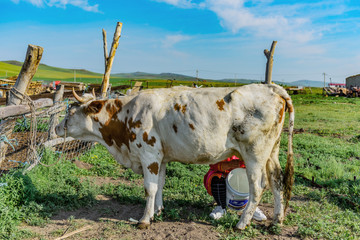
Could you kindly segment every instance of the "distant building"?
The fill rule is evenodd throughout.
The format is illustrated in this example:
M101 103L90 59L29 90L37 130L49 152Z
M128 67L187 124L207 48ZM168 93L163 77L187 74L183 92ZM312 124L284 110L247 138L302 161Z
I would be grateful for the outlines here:
M348 88L352 87L360 87L360 74L352 76L346 78L346 88L350 89Z

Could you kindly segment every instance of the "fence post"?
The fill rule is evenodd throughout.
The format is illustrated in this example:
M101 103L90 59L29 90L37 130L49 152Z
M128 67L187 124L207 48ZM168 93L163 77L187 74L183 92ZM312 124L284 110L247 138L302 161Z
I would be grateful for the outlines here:
M15 84L12 89L16 90L14 92L10 91L8 94L6 103L7 106L14 105L19 105L23 99L22 100L22 96L17 95L16 92L20 94L26 94L29 85L32 79L36 72L41 59L43 53L43 49L42 47L29 44L24 62ZM15 120L5 120L0 126L0 134L6 136L9 140L15 125ZM6 155L8 145L4 142L0 142L0 167L4 160ZM10 126L4 129L6 125Z
M55 132L55 128L58 124L59 122L59 118L60 112L53 114L51 114L50 119L49 125L48 140L51 140L57 138L57 136ZM54 95L54 105L56 106L60 106L63 99L64 89L64 85L59 85L60 87L61 88L57 90Z
M104 29L103 32L104 50L105 64L105 71L102 82L101 89L101 98L105 98L109 84L110 74L115 54L117 48L119 43L119 39L121 35L122 23L118 21L114 35L112 44L109 56L107 56L107 49L104 49L107 47L106 40L106 33Z
M271 84L272 80L272 72L273 60L273 56L276 44L277 44L277 41L273 41L271 47L270 51L269 51L266 49L265 48L264 53L267 59L266 71L265 78L265 84Z

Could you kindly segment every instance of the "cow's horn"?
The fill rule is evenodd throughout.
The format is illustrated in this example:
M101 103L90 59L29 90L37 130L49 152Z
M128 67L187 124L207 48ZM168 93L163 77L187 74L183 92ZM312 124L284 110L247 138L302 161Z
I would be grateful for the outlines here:
M80 103L84 103L86 101L75 92L74 88L72 88L72 92L76 100L80 102Z
M95 89L93 87L92 92L92 94L96 100L96 98Z

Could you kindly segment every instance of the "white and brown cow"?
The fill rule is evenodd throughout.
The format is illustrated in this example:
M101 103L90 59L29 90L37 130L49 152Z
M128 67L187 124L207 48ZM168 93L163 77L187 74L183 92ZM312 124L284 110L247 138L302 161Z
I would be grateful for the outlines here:
M162 192L165 181L165 171L167 162L176 161L184 163L213 164L234 155L244 159L250 187L249 201L236 228L244 229L249 223L262 195L265 186L269 183L275 198L274 223L281 223L290 197L293 178L292 138L294 119L294 110L290 97L284 89L276 85L253 84L235 88L198 88L176 87L168 89L162 89L141 91L137 95L108 100L96 100L91 94L86 94L82 97L75 95L80 104L72 107L66 117L56 128L57 134L62 137L67 129L67 135L79 139L99 142L105 146L118 162L137 173L143 174L146 199L147 203L143 217L139 220L139 227L148 227L155 213L159 214L163 208ZM280 140L286 109L290 112L289 123L288 158L284 177L278 160ZM285 208L282 202L283 198L283 192L286 201Z

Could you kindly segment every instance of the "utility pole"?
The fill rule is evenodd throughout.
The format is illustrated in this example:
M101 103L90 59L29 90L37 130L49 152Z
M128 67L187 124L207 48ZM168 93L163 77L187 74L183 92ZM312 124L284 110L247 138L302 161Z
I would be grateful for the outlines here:
M324 89L326 86L326 82L325 77L326 79L326 73L323 73L324 79Z
M76 70L74 68L74 82L76 82Z
M198 86L198 70L196 70L196 80Z
M235 72L234 76L235 78L235 85L236 87L237 74Z

